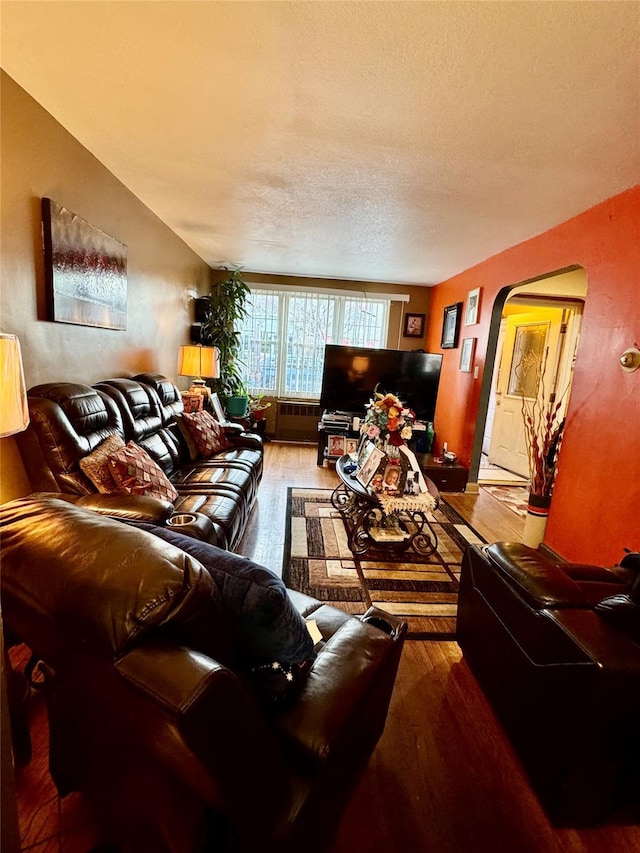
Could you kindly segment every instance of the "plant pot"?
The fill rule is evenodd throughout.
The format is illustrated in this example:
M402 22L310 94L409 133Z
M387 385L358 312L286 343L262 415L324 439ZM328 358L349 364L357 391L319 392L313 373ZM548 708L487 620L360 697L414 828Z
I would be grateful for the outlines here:
M226 408L227 415L231 417L245 417L247 414L249 400L249 396L232 396L228 398Z
M543 542L545 533L548 516L551 500L551 495L545 495L542 496L530 493L528 501L527 514L525 518L525 525L523 537L523 543L529 547L536 548Z
M256 421L264 419L266 415L266 411L268 407L267 405L252 409L250 413L254 421Z

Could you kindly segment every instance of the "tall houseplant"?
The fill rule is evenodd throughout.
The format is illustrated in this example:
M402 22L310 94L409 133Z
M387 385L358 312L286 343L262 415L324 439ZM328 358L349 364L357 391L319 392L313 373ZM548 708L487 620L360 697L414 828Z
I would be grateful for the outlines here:
M220 352L220 378L212 380L211 387L218 394L226 405L231 397L245 397L247 393L242 376L239 359L240 337L237 323L247 315L246 304L250 289L243 278L240 266L221 267L228 274L219 281L215 281L211 286L210 292L206 297L206 311L202 326L202 341L204 345L217 347Z

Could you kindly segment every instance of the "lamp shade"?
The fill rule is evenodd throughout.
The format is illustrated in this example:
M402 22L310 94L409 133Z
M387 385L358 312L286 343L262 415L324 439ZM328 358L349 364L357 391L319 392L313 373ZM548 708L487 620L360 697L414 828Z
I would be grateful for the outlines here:
M220 374L219 363L219 351L217 347L208 347L196 345L184 345L179 348L178 366L177 371L179 375L201 378L219 378Z
M29 417L19 339L14 335L0 333L0 437L6 437L21 432L28 426Z

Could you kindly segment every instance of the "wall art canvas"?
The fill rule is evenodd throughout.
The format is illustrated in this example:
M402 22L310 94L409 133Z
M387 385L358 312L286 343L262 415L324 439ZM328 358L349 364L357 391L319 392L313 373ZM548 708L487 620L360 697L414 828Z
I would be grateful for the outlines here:
M127 247L51 199L42 198L42 210L48 316L52 321L120 330L126 329L127 306Z

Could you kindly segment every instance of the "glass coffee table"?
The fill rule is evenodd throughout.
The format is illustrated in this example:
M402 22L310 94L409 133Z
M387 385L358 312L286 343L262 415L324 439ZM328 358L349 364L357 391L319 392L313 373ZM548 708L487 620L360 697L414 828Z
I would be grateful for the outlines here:
M369 487L364 486L356 479L355 472L349 474L345 469L351 462L350 456L346 455L337 460L335 469L340 480L332 494L331 503L340 514L344 524L349 548L355 556L362 556L372 548L402 551L412 548L418 555L429 556L437 550L438 543L436 534L429 521L429 516L438 505L440 497L437 489L431 480L425 478L428 491L417 495L392 497L375 494Z

